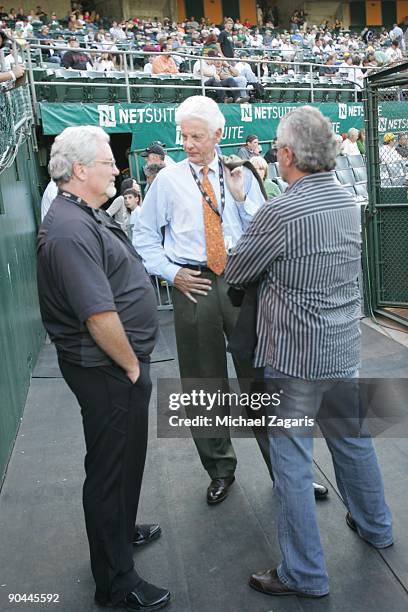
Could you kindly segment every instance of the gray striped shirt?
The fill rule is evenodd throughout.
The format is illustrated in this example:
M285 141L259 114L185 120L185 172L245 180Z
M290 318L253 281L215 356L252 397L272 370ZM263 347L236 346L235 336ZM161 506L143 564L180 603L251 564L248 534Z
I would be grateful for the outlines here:
M257 328L258 342L255 353L254 367L269 365L286 375L309 379L346 377L359 366L360 346L360 294L358 284L361 258L359 209L348 192L335 182L330 172L309 175L297 181L283 194L261 208L229 257L225 273L226 281L233 285L242 285L259 280Z

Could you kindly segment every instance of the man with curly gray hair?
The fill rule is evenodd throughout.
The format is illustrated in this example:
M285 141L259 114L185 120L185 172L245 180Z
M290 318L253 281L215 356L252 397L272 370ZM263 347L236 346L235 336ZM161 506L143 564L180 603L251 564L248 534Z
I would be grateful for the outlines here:
M276 479L276 492L279 501L278 536L283 560L277 567L253 574L249 583L251 587L269 595L295 595L307 597L323 597L329 593L329 585L319 533L311 484L313 477L313 426L318 422L332 455L338 488L347 509L346 524L360 537L379 550L393 544L391 513L385 501L382 479L371 438L364 425L360 425L360 409L357 379L360 360L360 297L358 279L360 268L360 212L349 192L335 182L333 174L337 147L331 124L318 109L306 106L292 111L281 120L277 134L278 161L281 175L289 186L286 192L261 208L229 257L224 276L231 285L242 285L259 280L257 323L258 338L254 367L264 367L268 390L279 391L281 401L279 407L270 409L270 455Z

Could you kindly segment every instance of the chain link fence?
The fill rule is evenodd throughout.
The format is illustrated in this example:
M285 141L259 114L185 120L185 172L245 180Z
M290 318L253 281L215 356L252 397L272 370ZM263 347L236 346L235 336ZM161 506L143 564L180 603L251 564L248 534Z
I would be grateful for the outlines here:
M394 309L400 309L401 313L408 308L408 112L408 61L368 76L364 99L367 142L366 140L369 202L364 215L364 231L366 260L365 271L371 302L371 311L398 318ZM398 315L400 320L406 316Z

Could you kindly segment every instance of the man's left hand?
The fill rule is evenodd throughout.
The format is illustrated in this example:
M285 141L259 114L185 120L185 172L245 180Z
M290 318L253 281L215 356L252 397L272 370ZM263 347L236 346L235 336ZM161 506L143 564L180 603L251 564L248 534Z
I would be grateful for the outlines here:
M229 189L233 197L236 201L241 202L245 201L246 196L244 189L244 175L242 167L238 167L232 170L225 167L225 172L226 182Z

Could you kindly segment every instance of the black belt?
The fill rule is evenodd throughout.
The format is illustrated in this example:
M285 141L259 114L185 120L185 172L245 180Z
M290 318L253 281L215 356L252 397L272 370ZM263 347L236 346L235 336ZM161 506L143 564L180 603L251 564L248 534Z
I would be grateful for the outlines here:
M174 265L179 266L183 268L186 268L203 272L207 272L210 273L215 274L210 268L204 265L198 264L186 264L174 262L173 261Z

